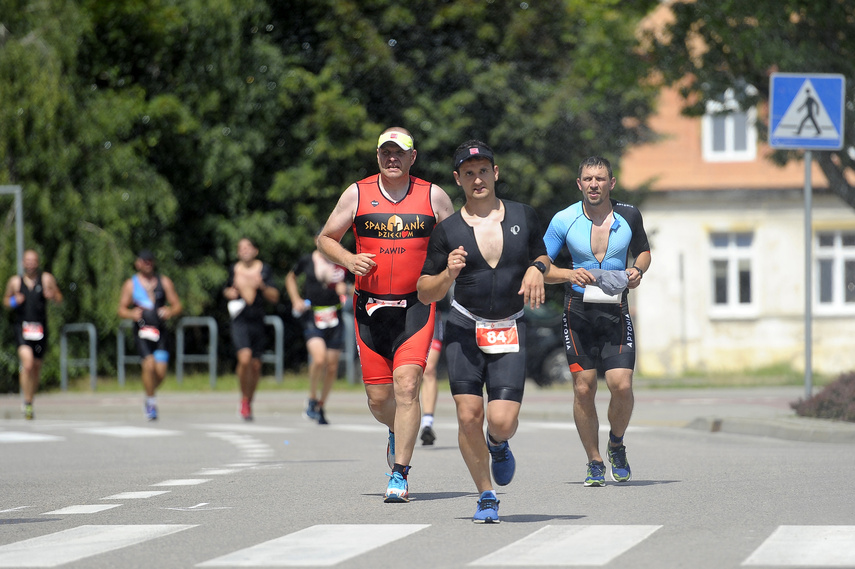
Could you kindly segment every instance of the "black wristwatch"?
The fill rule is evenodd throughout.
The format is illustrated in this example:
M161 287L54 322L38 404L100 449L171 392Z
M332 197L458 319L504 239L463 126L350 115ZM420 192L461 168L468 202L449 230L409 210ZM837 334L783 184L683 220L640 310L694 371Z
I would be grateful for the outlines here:
M532 266L536 268L543 274L547 271L547 267L546 266L543 262L539 261L535 260L537 261L532 262L530 266Z

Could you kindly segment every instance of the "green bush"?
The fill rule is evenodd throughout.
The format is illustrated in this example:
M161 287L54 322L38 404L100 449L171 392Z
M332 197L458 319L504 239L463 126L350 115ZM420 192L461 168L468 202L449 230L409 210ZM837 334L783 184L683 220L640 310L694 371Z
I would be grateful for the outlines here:
M807 400L800 400L790 405L799 416L855 422L855 371L843 374L815 395Z

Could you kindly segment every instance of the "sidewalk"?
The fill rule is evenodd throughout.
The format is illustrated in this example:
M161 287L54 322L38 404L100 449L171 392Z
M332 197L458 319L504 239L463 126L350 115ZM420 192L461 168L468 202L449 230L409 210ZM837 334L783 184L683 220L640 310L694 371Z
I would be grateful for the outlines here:
M688 389L635 389L636 401L631 426L663 426L814 442L855 443L855 423L797 417L790 404L805 396L802 387L761 387L756 388ZM110 420L139 420L142 416L143 392L102 393L96 392L74 393L53 392L36 396L36 418ZM216 417L233 417L237 415L238 392L190 393L166 391L157 395L162 414L189 412ZM522 406L521 419L572 421L572 393L569 389L543 390L529 383ZM295 391L263 390L258 392L253 406L256 416L302 413L307 394ZM334 391L327 405L329 416L368 414L365 394L361 391ZM21 418L19 396L14 394L0 396L0 421ZM445 385L441 388L436 415L453 420L455 413L452 399ZM609 398L606 386L600 386L597 399L600 416L604 418Z

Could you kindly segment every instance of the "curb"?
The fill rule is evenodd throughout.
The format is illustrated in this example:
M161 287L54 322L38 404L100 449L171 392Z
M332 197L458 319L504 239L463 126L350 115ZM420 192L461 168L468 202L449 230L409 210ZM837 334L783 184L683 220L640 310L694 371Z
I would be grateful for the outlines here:
M791 417L763 419L700 417L685 426L687 428L714 433L718 432L765 437L807 442L814 442L855 444L855 423L800 417Z

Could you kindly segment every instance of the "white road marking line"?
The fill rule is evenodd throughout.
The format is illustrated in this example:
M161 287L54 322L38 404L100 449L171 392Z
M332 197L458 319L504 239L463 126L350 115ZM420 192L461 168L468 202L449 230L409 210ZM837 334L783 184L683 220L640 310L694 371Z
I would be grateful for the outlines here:
M250 433L286 433L297 432L298 429L283 427L275 427L247 424L200 424L194 426L194 428L217 431L224 431ZM212 432L211 436L216 436L220 433L213 434Z
M757 565L764 566L833 567L855 567L855 530L855 526L826 526L779 526L741 565L746 566Z
M121 506L121 504L99 504L97 505L75 505L44 513L41 515L63 515L86 514L96 513Z
M0 509L0 513L7 513L21 510L26 509L32 507L30 506L21 506L17 507L7 509L1 510Z
M332 566L407 536L428 527L428 524L353 524L351 525L318 525L201 563L196 567L251 567Z
M232 474L240 471L237 469L213 468L205 468L193 474L201 476L206 476L225 475Z
M202 484L210 481L210 479L172 479L150 485L153 486L158 487L181 486L189 486Z
M6 568L33 567L55 567L99 554L138 544L153 539L179 532L197 526L193 525L85 525L40 537L0 546L0 567Z
M115 500L138 499L144 499L168 493L171 491L167 490L164 490L162 491L139 491L118 493L101 499L104 500Z
M175 507L163 508L168 510L185 511L208 511L212 510L233 509L230 507L215 507L217 506L205 507L210 503L200 503L196 505L188 507Z
M329 430L363 433L380 433L384 432L388 433L388 428L381 425L376 426L372 425L342 424L328 425Z
M0 443L21 443L50 442L65 440L64 437L44 434L31 433L8 431L0 432Z
M78 432L92 434L108 436L119 438L134 438L157 437L174 436L182 434L181 432L169 430L129 426L114 426L110 427L101 427L77 429Z
M469 566L514 566L521 567L544 566L603 566L646 539L662 526L658 525L548 525L533 533L469 564Z

